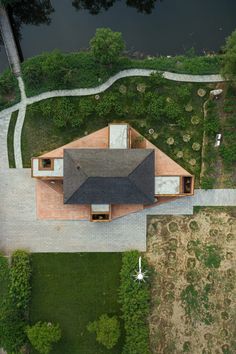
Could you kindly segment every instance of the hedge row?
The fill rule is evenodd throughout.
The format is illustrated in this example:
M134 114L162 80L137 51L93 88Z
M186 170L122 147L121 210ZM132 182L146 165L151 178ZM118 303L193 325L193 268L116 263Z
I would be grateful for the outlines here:
M27 341L25 330L27 323L29 308L29 303L31 290L30 285L31 268L30 263L30 257L27 252L18 250L12 256L12 262L9 271L9 277L8 290L4 300L0 305L0 347L3 347L8 353L18 353Z
M122 255L121 282L119 293L119 301L121 305L122 317L124 321L124 325L126 334L125 342L122 354L150 354L149 345L149 332L147 318L149 313L150 293L148 281L140 283L134 279L133 275L138 271L138 262L139 254L136 250L135 251L127 252ZM142 260L142 266L143 270L147 270L147 264L144 258Z

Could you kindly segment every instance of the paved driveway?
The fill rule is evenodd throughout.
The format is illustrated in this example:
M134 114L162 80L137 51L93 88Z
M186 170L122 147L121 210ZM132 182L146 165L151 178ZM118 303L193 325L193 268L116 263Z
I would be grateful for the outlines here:
M191 199L186 198L143 211L139 213L135 213L115 220L110 223L92 223L88 221L63 221L41 220L36 220L35 197L35 181L30 178L30 169L7 169L0 171L0 193L1 197L0 206L0 248L7 253L9 253L17 248L25 248L32 252L100 252L104 251L111 252L117 252L131 249L146 250L146 215L151 214L192 214L192 208Z

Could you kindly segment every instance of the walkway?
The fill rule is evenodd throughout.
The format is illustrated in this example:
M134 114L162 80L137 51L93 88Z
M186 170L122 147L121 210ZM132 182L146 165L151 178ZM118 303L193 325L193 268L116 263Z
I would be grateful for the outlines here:
M0 210L0 249L8 254L17 248L25 248L32 252L119 252L130 249L146 250L146 215L192 215L194 205L212 205L216 206L229 205L236 205L236 190L217 190L205 191L197 190L194 197L182 198L178 200L148 209L114 220L109 223L92 223L88 221L38 220L36 218L35 180L30 177L30 169L8 169L0 171L0 193L1 197Z
M9 167L8 157L7 142L8 129L11 116L11 114L7 114L1 119L0 120L0 171Z
M13 34L11 25L9 20L8 15L4 7L0 5L0 26L1 34L3 39L4 45L8 59L10 66L12 69L16 76L20 75L21 70L20 67L20 61L17 48L15 42L15 40Z

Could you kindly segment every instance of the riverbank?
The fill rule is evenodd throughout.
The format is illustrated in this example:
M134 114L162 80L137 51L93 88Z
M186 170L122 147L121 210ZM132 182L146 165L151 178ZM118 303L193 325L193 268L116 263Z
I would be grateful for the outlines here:
M29 97L48 91L63 89L70 89L95 87L101 84L117 73L122 70L134 68L142 69L150 69L162 71L169 71L175 73L194 74L198 75L213 74L219 74L222 55L186 57L188 56L162 57L151 57L144 59L133 59L126 57L120 58L118 62L112 66L104 66L97 63L91 53L82 51L73 53L66 54L56 50L52 52L33 57L25 61L21 64L22 76L25 83L26 91L26 95ZM17 82L12 73L7 69L0 77L0 110L19 102L20 95L17 86Z

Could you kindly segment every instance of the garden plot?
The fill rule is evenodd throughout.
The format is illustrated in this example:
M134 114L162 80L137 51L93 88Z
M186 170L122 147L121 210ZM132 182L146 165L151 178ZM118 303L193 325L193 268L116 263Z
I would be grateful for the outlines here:
M153 353L190 353L194 354L227 353L235 353L236 348L235 335L235 327L236 313L234 309L236 294L235 284L236 276L235 266L236 260L234 251L236 244L236 208L201 208L192 216L152 216L148 218L147 258L155 270L152 282L152 302L151 313L149 318L151 347Z

